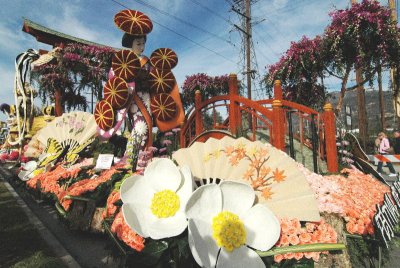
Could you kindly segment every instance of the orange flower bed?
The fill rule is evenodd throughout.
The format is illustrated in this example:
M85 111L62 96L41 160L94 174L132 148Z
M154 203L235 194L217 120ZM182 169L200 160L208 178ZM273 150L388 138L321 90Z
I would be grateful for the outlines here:
M111 231L117 235L119 239L120 239L124 242L130 247L134 249L139 252L143 250L144 246L145 239L134 232L126 223L123 216L121 210L116 216L111 227Z
M63 190L58 183L60 180L64 180L70 178L76 178L80 170L80 167L76 167L68 169L66 169L59 164L53 171L46 172L39 174L27 181L27 186L33 189L37 189L38 184L40 184L40 190L44 193L51 193L57 195L59 195Z
M79 196L85 193L90 191L94 191L99 185L109 180L112 176L113 175L118 172L115 166L108 170L104 170L99 176L86 179L80 181L75 183L69 187L69 188L57 195L58 198L61 203L61 204L66 211L68 211L72 203L72 199L65 199L63 198L67 195L72 196Z
M305 224L305 227L302 227L298 219L280 219L281 227L281 234L280 238L276 244L277 247L289 246L294 245L312 244L319 243L337 243L337 234L333 227L327 223L323 219L319 222L309 222ZM328 252L299 252L295 253L278 254L274 256L274 260L279 263L283 260L288 259L294 259L299 260L304 257L310 259L311 257L314 261L318 261L321 253L328 254Z
M119 190L114 190L109 196L107 199L106 206L105 210L104 210L102 215L103 219L110 217L112 217L117 211L119 207L114 205L115 202L121 199Z
M340 193L332 193L332 202L342 207L343 211L342 217L347 221L346 228L349 233L363 235L370 234L370 235L374 234L374 229L372 220L376 212L376 204L382 205L384 200L384 193L390 193L390 188L370 175L367 175L356 169L344 169L340 172L343 174L348 174L347 178L341 175L324 176L325 179L337 182L340 186Z

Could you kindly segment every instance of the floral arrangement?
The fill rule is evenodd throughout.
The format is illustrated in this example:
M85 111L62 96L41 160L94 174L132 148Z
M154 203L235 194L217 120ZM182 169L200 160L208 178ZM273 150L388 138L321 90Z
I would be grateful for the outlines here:
M182 98L183 104L185 109L188 109L194 105L195 91L199 89L201 93L204 100L216 96L228 94L229 90L228 81L230 76L226 75L212 77L204 73L195 74L190 76L186 76L186 78L182 86Z
M38 83L40 96L45 103L47 99L54 100L54 93L58 90L63 89L62 105L66 105L68 109L73 108L80 108L85 110L87 104L86 100L82 94L86 87L91 87L97 99L102 99L102 82L107 80L106 74L106 70L110 69L111 65L111 58L114 52L114 49L107 47L88 46L86 45L71 43L58 50L56 55L57 61L53 61L38 67L34 70L33 77Z
M268 72L264 80L268 93L271 94L273 90L273 84L275 80L281 80L284 96L285 99L309 106L314 107L322 107L326 99L325 88L323 84L323 75L324 67L321 53L322 37L318 36L311 40L304 35L300 41L291 43L290 47L278 62L268 67Z
M264 257L275 255L274 260L279 263L285 260L311 259L318 261L320 254L325 253L330 249L344 248L341 244L337 244L337 234L331 226L323 220L321 222L305 223L303 228L297 219L277 219L274 215L266 206L259 204L254 205L255 192L251 186L236 182L224 181L219 184L206 184L193 191L194 185L191 178L190 170L184 167L178 168L170 159L158 158L149 163L143 175L135 174L123 181L120 190L113 191L107 201L107 205L103 214L104 220L111 220L113 226L119 226L120 228L111 228L112 232L128 246L138 252L151 251L150 243L155 242L165 246L162 251L167 251L174 242L187 238L187 244L179 249L181 255L185 255L185 250L190 251L192 260L201 266L210 267L217 263L223 267L230 267L235 263L240 263L255 267L264 267ZM291 252L293 246L300 247ZM152 258L161 257L149 254ZM176 264L183 260L175 260ZM313 249L306 248L311 245Z
M156 157L171 157L173 152L174 152L179 149L179 133L181 129L179 128L175 128L170 131L164 133L160 132L158 133L157 138L155 142L155 147L153 147L153 153L154 151Z
M321 212L336 213L343 217L346 222L346 229L350 234L367 235L374 235L374 229L372 221L376 211L376 205L383 203L385 193L390 193L390 188L380 182L370 175L367 175L356 169L343 169L340 175L336 175L322 176L314 173L310 173L306 168L301 169L307 174L306 176L311 186L314 190L318 199Z
M323 218L320 222L313 223L309 222L305 223L305 227L302 227L300 221L297 219L280 219L281 231L281 235L276 245L278 247L293 245L293 246L298 245L314 244L323 243L337 243L337 234L330 224L326 223ZM293 259L298 260L302 259L304 257L308 259L312 259L317 262L318 262L321 252L298 252L294 253L277 254L274 257L275 262L279 263L283 260L289 260ZM328 254L328 252L326 251L322 253Z

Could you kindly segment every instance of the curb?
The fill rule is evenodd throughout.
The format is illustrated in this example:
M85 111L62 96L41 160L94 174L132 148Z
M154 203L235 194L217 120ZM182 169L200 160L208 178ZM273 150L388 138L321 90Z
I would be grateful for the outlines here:
M62 245L58 240L46 227L35 214L31 211L26 203L22 199L15 191L13 187L5 180L1 179L6 187L10 192L16 200L16 201L21 208L28 217L29 221L33 224L47 244L52 248L56 256L56 257L60 258L67 267L75 268L79 268L81 267Z

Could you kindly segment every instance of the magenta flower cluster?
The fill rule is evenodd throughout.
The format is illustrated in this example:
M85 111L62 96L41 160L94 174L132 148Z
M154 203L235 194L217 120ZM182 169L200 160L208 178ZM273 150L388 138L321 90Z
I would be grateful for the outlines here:
M228 94L229 90L228 81L230 76L226 75L212 77L204 73L199 73L190 76L186 76L186 80L184 82L182 86L182 99L184 107L187 108L193 106L194 104L195 91L199 89L201 93L204 100L215 96L221 95Z
M264 80L267 90L272 93L273 81L277 79L281 80L286 98L306 105L313 105L321 106L325 100L325 87L323 83L324 78L332 75L343 79L342 89L345 88L350 71L359 68L363 69L364 76L373 79L378 67L398 66L400 61L400 32L396 24L391 21L389 9L380 5L379 1L371 0L365 0L344 10L337 10L329 14L332 20L325 30L323 35L312 39L304 37L299 42L293 42L290 47L278 62L268 67L268 72Z
M82 92L93 90L97 98L102 99L102 83L107 80L106 74L111 65L111 59L115 49L106 47L89 46L75 43L71 43L63 47L57 51L56 59L35 69L35 77L39 85L39 93L44 102L47 99L53 100L53 95L56 90L63 90L63 102L67 107L82 108L86 108L86 101L82 96Z

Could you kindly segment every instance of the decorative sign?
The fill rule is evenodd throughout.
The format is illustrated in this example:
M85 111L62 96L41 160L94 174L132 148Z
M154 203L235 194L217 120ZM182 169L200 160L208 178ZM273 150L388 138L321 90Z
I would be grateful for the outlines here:
M112 154L99 154L96 164L95 169L110 169L112 164L113 158L114 160L114 155Z
M377 205L377 212L374 217L373 221L376 228L376 233L378 237L382 240L387 248L390 247L388 243L394 236L394 229L397 225L399 221L400 214L398 210L400 207L399 197L400 193L400 182L397 180L391 188L392 192L390 197L389 193L384 195L384 202L382 206Z

